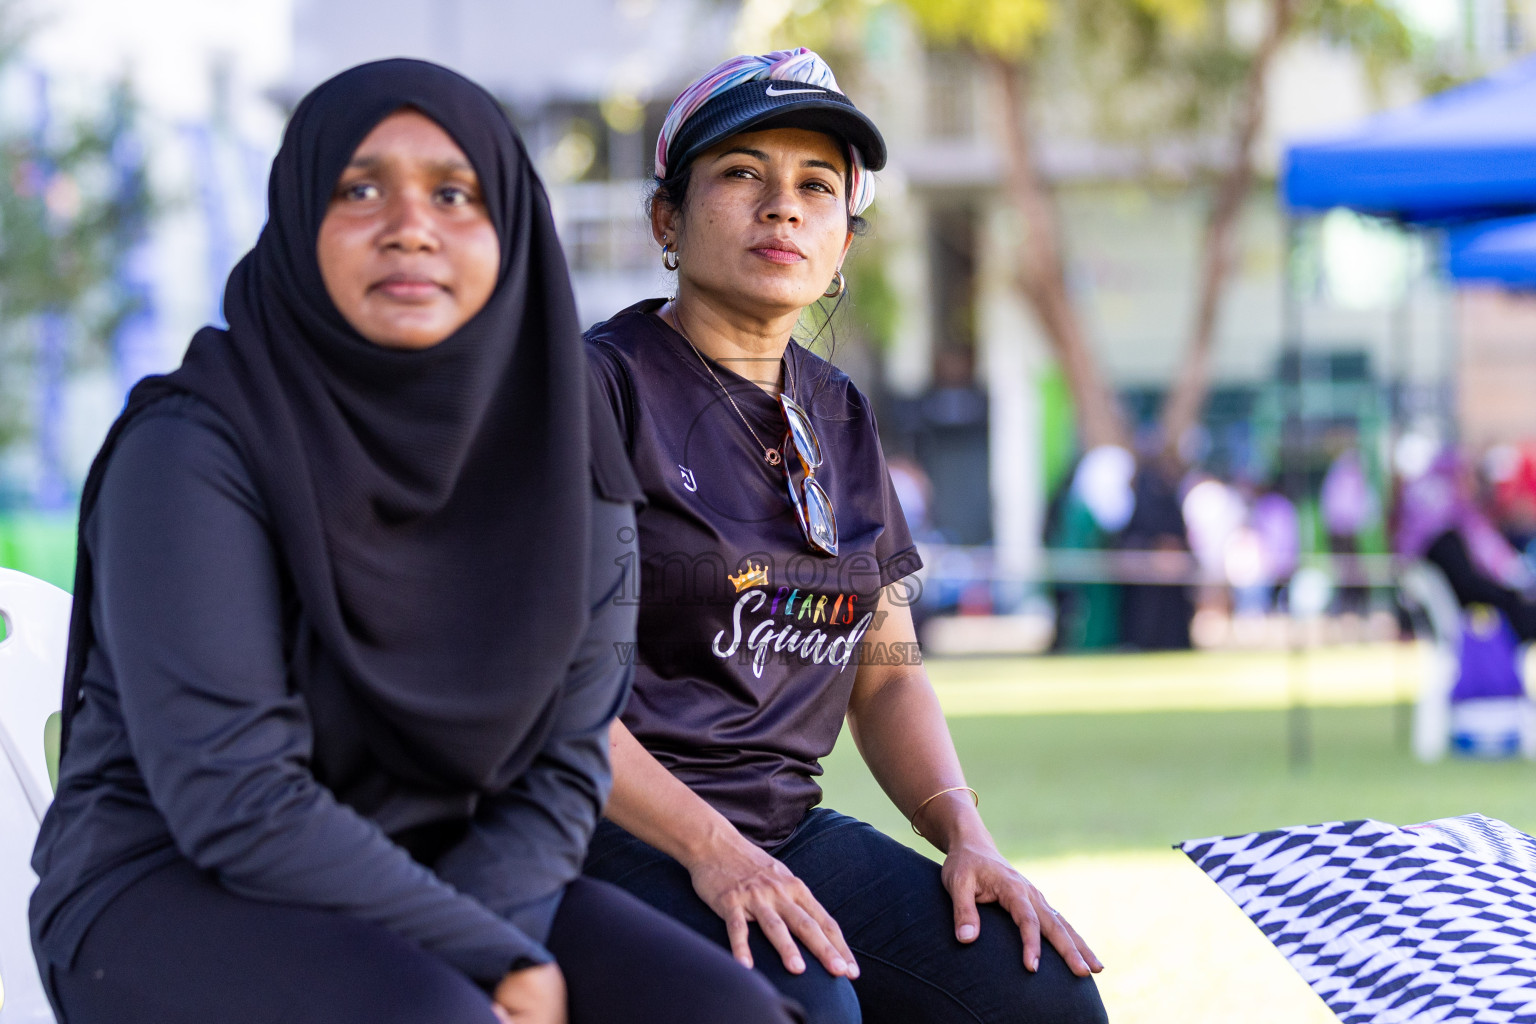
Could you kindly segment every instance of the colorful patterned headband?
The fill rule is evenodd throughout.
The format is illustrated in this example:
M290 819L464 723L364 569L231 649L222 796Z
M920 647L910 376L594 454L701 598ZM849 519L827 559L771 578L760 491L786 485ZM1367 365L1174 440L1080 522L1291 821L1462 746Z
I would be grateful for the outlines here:
M822 58L811 50L802 47L759 55L741 55L721 63L685 89L671 106L658 137L655 158L655 175L660 180L667 178L669 150L684 133L684 125L709 102L724 93L750 82L761 81L792 82L837 94L838 106L847 108L847 117L866 124L880 150L874 157L877 167L884 163L883 143L873 125L847 101L831 70ZM873 202L874 182L866 163L866 155L860 148L845 140L849 157L849 211L857 217ZM828 107L826 102L807 101L807 106ZM780 108L793 108L795 103L783 103Z

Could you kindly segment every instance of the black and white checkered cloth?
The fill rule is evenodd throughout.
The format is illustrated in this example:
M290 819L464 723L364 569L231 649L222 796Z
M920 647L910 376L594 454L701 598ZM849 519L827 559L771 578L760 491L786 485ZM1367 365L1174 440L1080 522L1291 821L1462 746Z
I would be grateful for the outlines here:
M1468 1021L1477 1024L1536 1024L1536 840L1498 821L1475 814L1404 827L1366 820L1289 828L1241 836L1187 841L1180 848L1237 903L1345 1024L1426 1024L1443 1021Z

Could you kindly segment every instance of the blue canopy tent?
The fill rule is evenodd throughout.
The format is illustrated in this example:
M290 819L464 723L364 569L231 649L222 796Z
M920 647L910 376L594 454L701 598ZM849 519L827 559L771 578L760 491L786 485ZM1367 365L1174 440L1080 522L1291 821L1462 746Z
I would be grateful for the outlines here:
M1521 230L1501 220L1499 233L1476 222L1536 214L1536 58L1526 58L1495 74L1406 107L1374 116L1343 135L1294 143L1286 148L1282 171L1282 194L1289 213L1303 215L1340 207L1413 225L1450 228L1444 267L1452 278L1470 276L1512 284L1536 284L1536 230ZM1402 389L1408 320L1405 305L1394 318L1396 388ZM1286 344L1299 353L1301 343L1294 285L1288 275ZM1454 404L1453 370L1443 374L1442 407L1448 417ZM1288 217L1288 248L1296 243L1297 225ZM1456 341L1447 334L1448 352Z
M1536 58L1525 59L1494 75L1438 95L1414 105L1375 116L1346 135L1288 146L1283 173L1283 196L1293 212L1316 211L1342 206L1361 212L1417 223L1445 223L1536 212Z
M1518 289L1536 289L1536 216L1466 225L1450 230L1447 242L1447 267L1452 277L1458 280L1491 282Z

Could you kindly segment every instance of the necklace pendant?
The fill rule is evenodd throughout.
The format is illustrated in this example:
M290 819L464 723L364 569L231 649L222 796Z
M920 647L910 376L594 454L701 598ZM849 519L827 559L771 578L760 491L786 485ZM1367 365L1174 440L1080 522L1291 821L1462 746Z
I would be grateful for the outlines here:
M764 454L765 461L771 466L778 466L782 460L779 451L775 449L765 449Z

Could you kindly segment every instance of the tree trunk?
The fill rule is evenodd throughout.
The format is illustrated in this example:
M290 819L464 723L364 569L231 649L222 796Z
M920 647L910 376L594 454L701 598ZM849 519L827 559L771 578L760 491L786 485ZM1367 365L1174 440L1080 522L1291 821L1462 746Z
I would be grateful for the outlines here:
M1254 176L1254 145L1264 120L1267 75L1293 19L1295 0L1270 0L1271 21L1252 59L1235 122L1229 162L1218 183L1215 198L1206 225L1201 260L1198 298L1192 331L1183 364L1175 376L1161 416L1162 436L1167 456L1182 463L1181 442L1200 419L1209 391L1210 361L1221 304L1236 261L1236 228Z
M1059 222L1053 198L1037 167L1027 119L1029 80L1023 62L988 54L981 57L989 69L998 98L1004 147L1006 195L1022 220L1024 235L1018 247L1017 282L1064 373L1075 403L1080 444L1087 449L1103 444L1128 445L1128 432L1117 401L1103 379L1066 285Z

